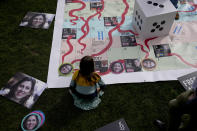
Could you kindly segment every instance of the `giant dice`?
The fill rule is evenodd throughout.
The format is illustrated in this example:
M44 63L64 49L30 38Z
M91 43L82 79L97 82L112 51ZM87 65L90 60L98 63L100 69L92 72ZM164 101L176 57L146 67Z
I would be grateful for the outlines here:
M149 38L163 36L168 34L175 19L176 14L177 10L176 9L173 5L170 0L135 0L135 2L133 14L132 24L134 28L138 33L140 37L145 38Z

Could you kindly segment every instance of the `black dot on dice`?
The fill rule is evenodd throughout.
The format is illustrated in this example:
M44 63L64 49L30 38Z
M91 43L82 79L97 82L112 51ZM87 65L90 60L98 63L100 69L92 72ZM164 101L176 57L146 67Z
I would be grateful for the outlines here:
M142 23L142 18L140 21L141 25Z
M157 25L156 21L154 24L153 22L153 26L156 26Z
M164 8L164 5L160 4L159 6L160 8Z
M162 23L160 24L165 24L165 20L164 20L160 22Z
M160 26L161 25L157 25L156 28L159 28Z
M163 29L163 27L159 28L159 31L162 31Z
M140 31L141 30L141 26L139 26Z
M140 15L138 15L138 19L140 19Z
M151 32L155 32L155 29L152 29Z
M136 18L135 16L135 20L136 22Z
M147 4L152 4L152 1L147 1Z
M136 11L136 15L138 15L137 9Z
M153 3L154 6L157 6L159 4L157 3Z
M137 22L137 25L139 25L139 22Z

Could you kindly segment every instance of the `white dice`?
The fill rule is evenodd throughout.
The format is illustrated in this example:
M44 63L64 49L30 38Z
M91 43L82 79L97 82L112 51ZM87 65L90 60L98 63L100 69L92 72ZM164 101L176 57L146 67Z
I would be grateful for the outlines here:
M145 38L149 38L167 35L168 34L175 19L176 13L177 11L173 4L172 4L170 0L135 0L135 2L133 14L132 24L134 28L138 33L140 37Z

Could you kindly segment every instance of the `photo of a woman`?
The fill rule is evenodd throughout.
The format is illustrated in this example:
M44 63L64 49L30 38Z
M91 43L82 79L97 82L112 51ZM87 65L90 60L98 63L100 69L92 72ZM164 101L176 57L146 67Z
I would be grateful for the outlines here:
M42 126L41 121L43 121L42 117L40 115L37 111L34 111L30 113L24 117L21 123L21 127L23 131L34 131L38 130L41 126L41 124Z
M10 88L10 92L4 96L20 104L25 105L25 103L33 93L35 84L36 82L36 80L30 77L24 77L23 79L19 81L14 85L11 87L7 87L5 88Z
M34 28L38 29L36 28L39 28L48 29L50 25L51 24L54 17L54 14L41 13L33 12L28 12L25 16L20 24L20 26L24 26Z
M110 68L112 72L113 73L117 74L122 73L124 69L122 63L120 62L113 62L110 67Z
M31 131L38 127L39 123L39 121L38 116L31 114L33 115L29 115L24 121L23 124L23 128L26 130L31 130Z
M46 21L46 17L45 14L36 14L30 18L28 22L28 26L34 28L42 28Z
M149 70L150 71L155 69L156 67L156 62L152 59L149 58L142 60L142 66L145 70Z
M1 95L9 99L10 100L22 105L30 109L33 105L38 99L44 90L46 89L47 85L47 84L35 78L23 73L19 72L17 72L14 76L10 78L6 85L0 90L0 95Z
M71 72L73 68L71 64L67 63L60 65L59 70L59 74L62 75L68 75L70 72L71 74Z

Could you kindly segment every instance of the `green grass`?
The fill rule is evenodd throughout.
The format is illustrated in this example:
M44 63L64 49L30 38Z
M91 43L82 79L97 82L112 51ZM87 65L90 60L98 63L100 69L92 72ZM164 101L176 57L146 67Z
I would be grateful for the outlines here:
M35 104L32 109L28 109L9 100L1 96L0 99L0 131L16 131L20 130L20 124L23 117L32 111L37 110L42 110L46 116L46 121L40 130L45 131L92 131L109 123L121 118L125 119L129 127L133 131L158 131L152 124L152 121L157 118L168 122L168 101L176 96L184 90L178 81L170 81L166 82L143 83L135 84L122 84L108 85L102 98L102 102L97 109L89 111L82 111L73 106L73 102L72 98L68 93L68 89L46 89L44 92ZM52 41L54 23L53 22L49 30L25 28L19 26L20 23L25 14L29 11L35 12L56 13L56 9L57 1L53 0L1 0L0 3L0 69L1 77L0 86L3 87L12 76L17 72L23 72L34 77L46 82L47 79L48 67Z

